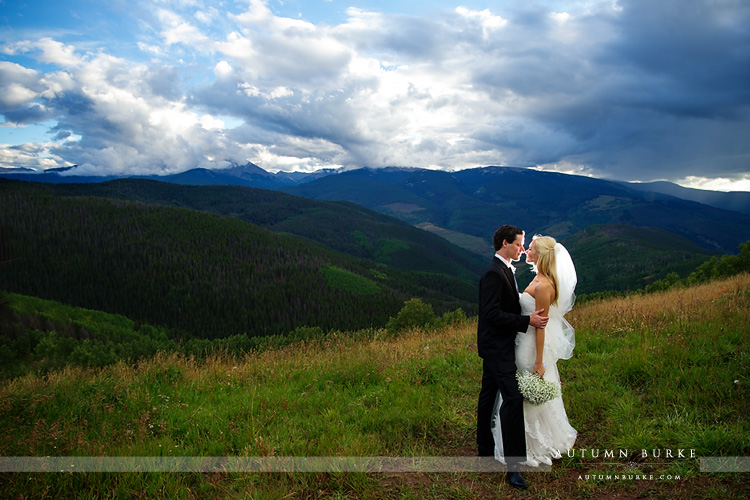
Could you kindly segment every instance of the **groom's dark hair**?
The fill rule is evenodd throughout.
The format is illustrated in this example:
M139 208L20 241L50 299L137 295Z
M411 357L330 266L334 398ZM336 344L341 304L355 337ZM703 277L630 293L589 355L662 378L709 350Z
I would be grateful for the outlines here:
M503 241L513 242L519 234L523 235L524 231L517 227L510 225L504 225L499 228L495 231L493 238L493 243L495 251L500 250L503 246Z

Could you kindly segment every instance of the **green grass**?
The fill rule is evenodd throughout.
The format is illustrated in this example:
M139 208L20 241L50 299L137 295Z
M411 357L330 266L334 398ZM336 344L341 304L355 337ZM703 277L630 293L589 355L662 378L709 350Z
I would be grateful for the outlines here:
M440 329L410 331L397 336L376 333L368 337L342 333L242 356L218 355L201 360L176 354L159 354L134 364L120 363L102 368L69 368L4 381L0 387L0 453L4 456L398 456L465 456L475 454L475 411L482 364L475 351L475 325L472 321ZM577 342L574 358L559 363L567 412L579 435L575 450L633 450L627 457L610 460L564 456L549 473L528 474L529 490L519 494L504 483L502 474L459 473L389 474L339 473L1 473L0 488L3 497L152 498L552 498L746 498L750 492L749 475L736 473L712 474L700 472L698 459L666 460L642 459L640 450L695 449L697 456L747 456L750 452L749 387L750 335L746 314L750 304L750 275L683 290L585 303L568 316L576 328ZM626 479L628 475L653 475L655 480Z

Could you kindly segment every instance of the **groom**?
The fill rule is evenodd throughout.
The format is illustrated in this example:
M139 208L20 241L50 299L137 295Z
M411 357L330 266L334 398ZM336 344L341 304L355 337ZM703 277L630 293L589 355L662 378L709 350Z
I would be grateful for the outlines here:
M519 228L509 225L503 225L493 235L493 244L496 253L493 260L481 278L479 285L478 354L483 360L482 388L479 395L477 421L478 456L494 456L495 443L491 429L492 414L497 392L501 393L503 400L500 409L500 422L509 483L516 488L526 488L525 480L519 471L519 463L526 460L526 446L523 409L523 398L519 391L516 378L515 349L516 332L528 330L529 325L539 328L545 328L548 317L539 315L544 311L537 311L529 316L522 315L517 286L512 269L512 262L518 260L524 251L524 232Z

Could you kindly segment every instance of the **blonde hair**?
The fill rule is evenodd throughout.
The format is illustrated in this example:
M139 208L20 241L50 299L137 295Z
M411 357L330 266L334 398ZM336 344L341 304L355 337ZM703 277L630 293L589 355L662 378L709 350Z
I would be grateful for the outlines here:
M557 274L557 269L555 251L556 240L553 237L536 234L531 240L536 242L535 249L538 257L535 264L533 265L534 271L548 278L553 286L554 290L554 299L551 305L556 305L559 294L559 282Z

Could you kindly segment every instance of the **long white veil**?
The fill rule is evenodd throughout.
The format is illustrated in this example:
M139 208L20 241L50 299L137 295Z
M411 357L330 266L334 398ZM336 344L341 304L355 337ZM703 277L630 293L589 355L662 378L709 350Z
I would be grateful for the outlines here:
M577 283L577 276L574 264L566 248L561 243L556 243L554 249L556 262L559 293L556 307L561 316L562 326L562 332L557 350L557 356L561 359L569 359L572 355L575 345L575 330L563 316L571 310L575 302L575 295L574 291Z

